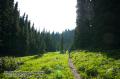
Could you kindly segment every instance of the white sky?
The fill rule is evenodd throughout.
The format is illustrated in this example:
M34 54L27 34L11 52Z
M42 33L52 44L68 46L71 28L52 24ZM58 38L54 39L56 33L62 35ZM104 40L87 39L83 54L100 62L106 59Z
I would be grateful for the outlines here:
M16 0L14 1L18 1L19 4L20 14L23 15L24 11L27 15L28 13L29 21L30 19L32 23L33 21L35 25L35 28L39 30L39 29L42 30L44 28L48 30L46 31L51 31L51 33L54 29L55 32L61 32L65 30L66 29L74 29L76 26L76 0Z

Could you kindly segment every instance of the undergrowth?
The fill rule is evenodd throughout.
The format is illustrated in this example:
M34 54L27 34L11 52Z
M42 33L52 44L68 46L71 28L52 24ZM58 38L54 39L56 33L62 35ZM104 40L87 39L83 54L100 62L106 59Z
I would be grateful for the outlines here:
M49 52L47 53L42 56L36 55L32 56L18 57L15 59L18 60L22 63L18 68L17 66L16 70L14 70L15 75L12 77L8 77L8 75L4 74L3 73L1 79L3 78L3 79L7 78L5 79L23 79L21 78L28 79L74 79L72 74L68 65L68 55L66 54L60 54L57 52ZM23 75L20 75L21 74Z
M120 79L120 59L115 59L111 57L110 58L107 54L100 52L94 52L78 51L74 51L73 53L72 51L71 57L73 61L73 62L82 78L83 79Z

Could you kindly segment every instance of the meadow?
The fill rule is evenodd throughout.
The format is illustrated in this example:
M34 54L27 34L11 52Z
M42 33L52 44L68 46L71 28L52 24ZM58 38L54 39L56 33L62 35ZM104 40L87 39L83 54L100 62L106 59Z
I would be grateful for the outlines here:
M109 57L110 54L103 52L96 52L80 51L74 51L73 53L72 51L71 57L73 61L73 62L82 78L83 79L120 79L120 57L119 59L120 55L120 54L116 55L115 54L116 53L111 53L114 54L115 57L115 59L112 55L110 56Z
M55 52L53 53L49 52L45 54L41 56L42 55L38 55L30 56L20 57L14 58L17 62L18 63L21 65L14 70L14 74L13 77L8 77L8 75L10 76L8 72L7 72L3 75L2 73L1 79L23 79L21 78L28 79L74 79L68 64L68 55L66 54L59 54L59 52ZM12 73L13 75L13 72Z
M1 57L0 60L0 79L74 79L73 73L72 73L68 64L68 54L61 54L58 52L48 52L42 55L37 55L18 57ZM116 54L111 52L111 57L110 54L103 52L97 52L79 51L72 51L70 55L71 59L82 79L120 79L120 56L119 54L113 55L112 54Z

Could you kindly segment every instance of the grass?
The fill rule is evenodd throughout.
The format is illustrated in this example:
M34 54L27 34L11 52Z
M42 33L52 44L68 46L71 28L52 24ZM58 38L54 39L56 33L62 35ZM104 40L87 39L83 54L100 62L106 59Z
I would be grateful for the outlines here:
M108 56L107 54L100 52L92 52L78 51L74 51L73 53L72 51L71 57L73 61L73 62L82 78L83 79L120 79L120 59L116 59Z
M17 77L7 77L8 76L4 75L3 79L12 79L10 78L15 79L20 79L25 77L25 79L74 79L71 71L70 70L69 66L68 65L68 55L66 54L59 54L58 52L54 52L54 53L49 52L47 53L42 56L36 55L32 56L18 57L15 59L18 60L23 63L13 72L16 72L22 74L23 74L23 76L17 75L17 76L15 75L17 74L13 75ZM28 74L26 75L24 75L25 71ZM29 74L30 74L32 75L29 76Z
M45 54L41 56L41 55L26 56L22 57L4 57L0 58L0 71L14 71L12 73L13 76L9 77L10 72L2 73L0 72L0 79L74 79L73 76L73 75L68 65L68 54L61 54L58 52L49 52ZM71 57L73 61L73 62L77 69L79 74L81 75L82 79L120 79L120 57L119 59L120 54L113 55L113 52L112 54L108 53L98 52L94 52L78 51L74 51L71 53Z

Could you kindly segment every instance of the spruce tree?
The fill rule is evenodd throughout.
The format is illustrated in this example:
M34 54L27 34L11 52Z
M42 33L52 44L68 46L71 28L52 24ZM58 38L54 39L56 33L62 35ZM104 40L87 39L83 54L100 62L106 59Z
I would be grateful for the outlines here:
M63 44L64 46L63 41L64 37L63 39L63 34L62 32L61 37L60 48L60 53L64 53L64 49Z

